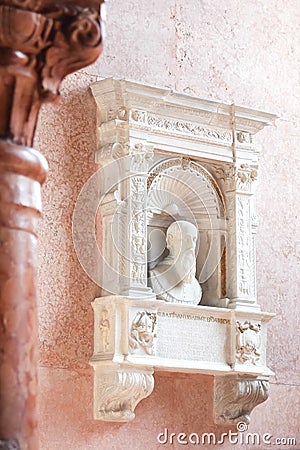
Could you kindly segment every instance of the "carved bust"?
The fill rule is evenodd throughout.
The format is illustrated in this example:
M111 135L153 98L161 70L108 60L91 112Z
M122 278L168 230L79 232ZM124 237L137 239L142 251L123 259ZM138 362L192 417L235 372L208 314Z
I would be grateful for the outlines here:
M200 285L195 276L196 272L196 258L195 253L198 236L198 230L192 223L181 220L172 223L169 227L166 234L166 244L169 254L151 270L149 272L149 284L157 295L158 298L170 302L192 304L196 305L201 301L202 291Z

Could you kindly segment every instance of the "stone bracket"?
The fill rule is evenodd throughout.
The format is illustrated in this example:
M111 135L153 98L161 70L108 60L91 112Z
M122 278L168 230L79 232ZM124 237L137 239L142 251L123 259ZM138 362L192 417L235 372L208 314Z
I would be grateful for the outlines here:
M255 407L267 400L269 393L269 382L267 377L250 377L238 375L232 376L215 377L214 398L214 406L215 422L220 424L227 425L238 424L240 421L247 425L250 423L250 414Z
M116 422L127 422L133 420L135 416L134 410L138 403L143 399L147 397L152 393L154 386L153 370L149 369L133 368L127 367L120 364L103 364L103 362L93 361L92 364L94 368L94 418L105 421Z

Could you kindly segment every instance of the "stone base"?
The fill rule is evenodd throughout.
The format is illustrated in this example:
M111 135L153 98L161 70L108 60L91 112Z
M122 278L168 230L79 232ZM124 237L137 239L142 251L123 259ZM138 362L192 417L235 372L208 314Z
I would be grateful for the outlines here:
M95 372L94 385L94 418L100 420L120 422L129 421L134 418L134 408L141 400L151 394L154 385L153 370L165 370L177 372L210 374L216 376L215 388L216 422L231 423L243 420L247 422L252 409L267 398L268 376L273 373L266 367L266 323L273 315L261 312L239 312L229 309L166 303L162 301L137 300L114 296L94 299L93 306L95 317L95 331L94 352L91 362Z

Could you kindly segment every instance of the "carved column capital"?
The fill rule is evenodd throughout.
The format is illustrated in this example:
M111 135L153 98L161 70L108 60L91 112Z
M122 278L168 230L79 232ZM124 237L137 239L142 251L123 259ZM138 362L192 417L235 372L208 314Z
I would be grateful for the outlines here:
M79 2L70 3L66 0L61 2L34 0L0 0L0 74L2 81L0 88L1 103L0 108L0 138L10 139L19 144L32 146L33 139L39 110L43 102L55 100L59 94L58 90L62 79L68 74L94 62L101 52L102 40L99 20L100 16L99 7L103 0L91 0L84 3Z
M131 147L129 154L131 158L131 172L144 172L148 175L148 170L151 163L153 159L153 146L142 143L138 143Z
M256 165L250 165L246 163L242 163L240 164L236 163L217 168L216 171L216 176L223 185L225 193L234 192L245 194L253 194L254 185L258 175L258 170Z

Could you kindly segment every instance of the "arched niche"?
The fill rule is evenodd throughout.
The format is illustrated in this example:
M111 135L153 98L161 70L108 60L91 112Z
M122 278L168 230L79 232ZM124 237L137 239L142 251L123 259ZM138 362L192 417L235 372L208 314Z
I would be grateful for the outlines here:
M226 306L226 266L225 262L226 242L225 215L225 203L218 185L210 173L197 162L188 159L176 157L161 161L152 167L148 179L147 204L148 222L148 269L155 267L167 254L165 238L166 230L173 221L184 220L191 222L197 227L199 234L197 249L197 277L202 287L203 293L201 304L213 306Z

